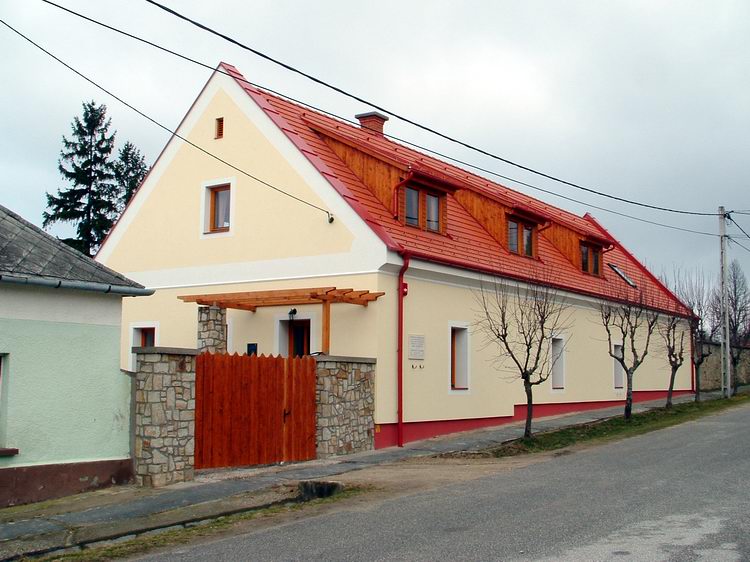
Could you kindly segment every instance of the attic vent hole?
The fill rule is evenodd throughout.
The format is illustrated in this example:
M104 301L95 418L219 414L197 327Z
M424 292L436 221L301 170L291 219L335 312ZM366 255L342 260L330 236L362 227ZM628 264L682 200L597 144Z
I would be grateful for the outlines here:
M215 128L215 138L218 139L223 138L224 134L224 119L225 118L221 117L216 119Z

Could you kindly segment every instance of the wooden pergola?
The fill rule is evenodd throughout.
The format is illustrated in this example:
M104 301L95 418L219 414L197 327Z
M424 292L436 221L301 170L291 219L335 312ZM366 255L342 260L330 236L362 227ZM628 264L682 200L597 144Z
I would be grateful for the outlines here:
M319 287L316 288L268 290L264 291L187 295L179 296L180 300L187 303L193 302L205 306L236 309L254 312L260 307L291 306L310 304L322 304L322 326L321 351L325 354L330 353L330 330L331 304L342 303L365 306L377 300L385 292L371 292L367 290L355 290L351 288L339 289L335 287Z

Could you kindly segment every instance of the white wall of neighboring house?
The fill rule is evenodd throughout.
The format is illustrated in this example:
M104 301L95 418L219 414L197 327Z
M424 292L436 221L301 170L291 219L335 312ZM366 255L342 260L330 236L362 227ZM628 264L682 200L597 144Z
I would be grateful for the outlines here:
M0 288L0 354L3 362L0 386L0 447L19 448L19 455L0 458L0 468L46 464L123 459L129 458L130 378L119 370L121 299L119 295L3 284Z

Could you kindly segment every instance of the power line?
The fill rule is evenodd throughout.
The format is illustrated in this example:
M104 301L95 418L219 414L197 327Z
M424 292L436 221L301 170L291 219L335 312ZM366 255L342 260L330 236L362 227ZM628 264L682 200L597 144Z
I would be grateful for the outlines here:
M328 218L329 222L333 222L333 215L327 210L294 195L270 183L265 181L234 165L194 143L135 107L68 64L1 19L0 23L49 56L65 67L97 88L159 127L210 157L224 164L238 172L269 188L290 198L326 214Z
M393 140L451 161L537 191L588 207L647 224L679 231L708 236L719 236L716 234L662 223L635 216L582 201L494 171L462 160L421 145L400 137L386 133L385 136ZM60 5L48 0L41 0L44 2L77 17L160 50L177 57L212 71L234 78L232 74L201 61L192 58L151 41L112 26ZM248 84L303 106L353 125L359 124L350 119L295 98L265 86L243 79Z
M727 213L727 217L733 224L739 228L742 233L748 238L750 238L750 234L749 234L731 217L731 213Z
M729 241L750 253L750 249L739 242L734 238L730 236L727 237Z
M701 216L717 216L717 213L699 212L674 209L640 202L620 197L580 185L540 171L505 158L475 146L415 121L354 94L303 71L289 64L274 58L260 51L184 15L154 0L145 0L149 3L174 16L262 58L358 102L363 103L392 116L399 120L454 143L489 157L553 181L594 194L629 204L666 212L681 214Z

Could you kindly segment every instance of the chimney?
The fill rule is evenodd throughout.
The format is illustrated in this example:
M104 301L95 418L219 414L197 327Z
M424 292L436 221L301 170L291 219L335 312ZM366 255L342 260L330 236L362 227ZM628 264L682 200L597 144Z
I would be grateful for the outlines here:
M389 118L381 113L372 111L374 112L368 112L355 115L355 118L359 120L360 125L362 129L366 129L372 131L377 136L383 137L384 124Z

